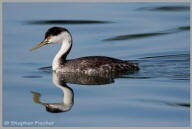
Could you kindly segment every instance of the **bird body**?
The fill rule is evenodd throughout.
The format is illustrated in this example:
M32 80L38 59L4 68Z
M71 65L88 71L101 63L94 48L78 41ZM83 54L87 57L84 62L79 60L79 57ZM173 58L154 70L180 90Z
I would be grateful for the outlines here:
M125 60L122 60L114 58L102 56L90 56L84 57L68 60L66 58L72 47L72 37L70 33L67 29L59 27L52 27L46 32L44 41L35 47L30 50L32 50L36 49L44 45L49 44L58 43L62 43L62 45L59 51L56 55L53 61L52 66L52 70L58 72L69 72L82 73L91 75L98 74L108 73L125 72L129 72L138 71L139 69L138 65L129 61Z
M60 60L60 64L58 70L58 71L63 72L79 72L87 74L94 74L105 73L120 72L131 71L138 70L138 68L137 64L130 63L129 61L125 61L109 57L99 56L86 56L88 57L83 57L75 59L67 60L62 60L62 57ZM56 70L57 72L57 69Z

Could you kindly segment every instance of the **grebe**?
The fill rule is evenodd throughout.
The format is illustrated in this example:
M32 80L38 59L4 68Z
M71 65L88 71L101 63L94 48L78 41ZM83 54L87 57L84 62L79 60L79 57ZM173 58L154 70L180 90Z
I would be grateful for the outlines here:
M67 29L60 27L53 27L49 29L48 29L45 35L44 41L39 44L33 48L32 47L31 51L36 49L44 45L49 44L62 43L62 45L59 51L54 58L53 62L52 63L52 70L58 72L70 72L81 73L91 75L97 74L112 73L129 72L138 71L139 69L138 65L125 60L121 60L109 57L101 56L90 56L78 58L76 59L66 60L66 58L72 47L72 37L70 33Z

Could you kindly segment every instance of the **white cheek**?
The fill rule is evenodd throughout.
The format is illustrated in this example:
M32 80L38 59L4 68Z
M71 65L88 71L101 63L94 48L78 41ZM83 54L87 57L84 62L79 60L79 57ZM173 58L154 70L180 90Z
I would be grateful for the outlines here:
M61 37L57 36L52 36L50 40L48 41L51 43L61 43L62 42Z
M62 33L56 36L52 36L50 40L49 38L49 43L57 43L70 42L72 41L71 35L67 32L62 32Z

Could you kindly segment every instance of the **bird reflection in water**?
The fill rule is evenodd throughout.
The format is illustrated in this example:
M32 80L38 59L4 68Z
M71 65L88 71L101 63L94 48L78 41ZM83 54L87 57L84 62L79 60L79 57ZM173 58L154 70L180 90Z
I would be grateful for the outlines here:
M85 85L89 85L101 86L105 84L109 84L114 82L114 80L112 79L116 78L112 75L93 76L89 76L81 74L69 73L57 73L53 72L52 74L53 82L55 85L63 91L63 102L61 103L44 103L40 101L40 96L42 96L38 93L33 91L31 92L33 95L33 101L38 104L45 106L47 111L53 113L57 113L70 111L74 103L74 94L73 89L66 85L66 83L76 84Z

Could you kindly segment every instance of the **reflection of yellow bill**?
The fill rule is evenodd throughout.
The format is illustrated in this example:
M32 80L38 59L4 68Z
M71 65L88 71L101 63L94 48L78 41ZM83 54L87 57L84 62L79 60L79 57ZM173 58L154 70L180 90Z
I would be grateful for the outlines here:
M40 104L46 106L48 106L48 104L43 103L39 101L40 94L36 92L31 91L32 94L34 95L33 100L35 103Z
M33 48L29 50L32 51L42 46L47 44L49 42L45 40L45 41L42 42Z

